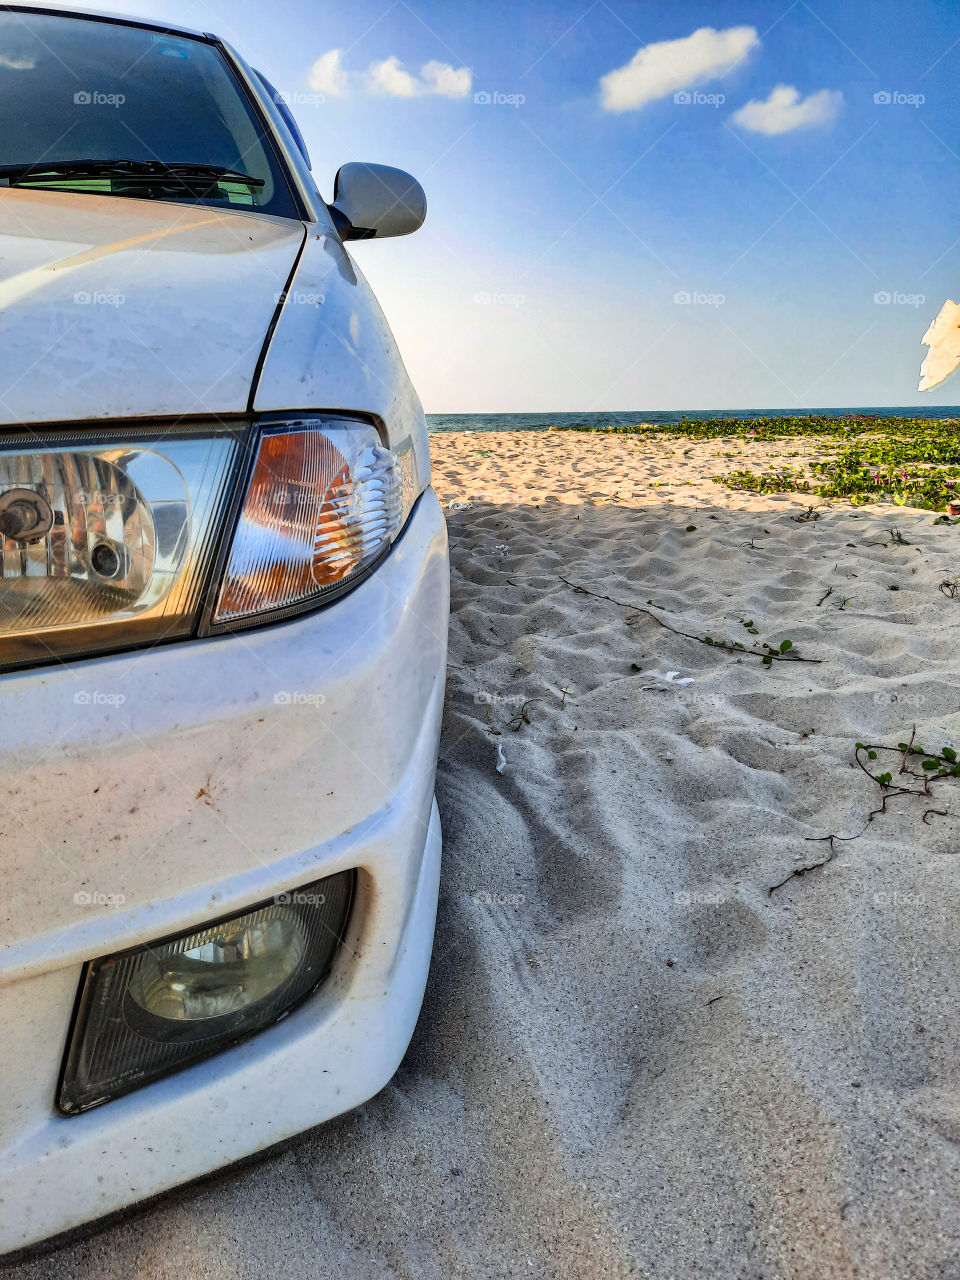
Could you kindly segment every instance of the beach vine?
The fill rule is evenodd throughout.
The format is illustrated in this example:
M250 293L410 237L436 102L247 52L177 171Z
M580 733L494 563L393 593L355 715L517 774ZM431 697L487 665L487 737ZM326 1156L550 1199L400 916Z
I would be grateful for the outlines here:
M602 427L570 426L562 429L651 437L660 436L712 439L736 438L752 443L804 437L820 437L836 450L831 458L761 471L744 468L713 477L714 482L730 488L763 493L791 492L831 499L846 499L855 505L881 501L939 511L960 497L960 420L880 416L855 414L840 418L826 416L716 419L684 419L676 423Z
M960 778L960 751L949 745L942 746L939 752L926 750L916 742L916 729L915 725L908 740L895 745L856 742L854 754L855 763L880 789L880 802L869 812L861 829L853 835L830 834L817 837L805 837L808 841L828 844L827 856L817 862L795 869L782 880L768 889L768 897L792 880L828 865L837 855L836 843L859 840L877 815L885 813L888 801L899 796L908 796L934 800L933 784L939 780ZM931 804L922 812L921 821L928 826L933 817L960 817L946 808L938 808Z
M576 592L612 603L620 607L648 616L673 634L735 655L739 658L746 657L760 658L764 666L770 667L775 662L790 662L819 663L819 659L804 657L794 652L792 640L785 639L774 645L765 642L749 648L742 642L684 631L673 626L652 610L659 608L650 600L646 601L649 607L617 600L608 595L592 591L581 585L570 581L562 575L557 575L563 583ZM743 624L751 634L758 634L751 620L749 624L741 618Z

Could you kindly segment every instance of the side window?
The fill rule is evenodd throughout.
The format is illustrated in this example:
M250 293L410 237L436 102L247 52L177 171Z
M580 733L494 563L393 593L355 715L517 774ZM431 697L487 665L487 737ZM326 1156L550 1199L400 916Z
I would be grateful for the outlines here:
M259 70L254 69L256 75L274 103L291 133L298 148L305 160L308 167L312 172L312 165L306 145L300 130L288 105L282 96Z

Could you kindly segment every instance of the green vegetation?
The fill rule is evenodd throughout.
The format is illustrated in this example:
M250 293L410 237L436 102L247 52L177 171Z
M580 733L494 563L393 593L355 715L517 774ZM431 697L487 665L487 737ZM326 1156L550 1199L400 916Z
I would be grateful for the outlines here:
M931 794L929 784L932 779L944 777L960 777L960 761L957 750L950 746L943 746L939 752L928 752L914 742L912 735L910 741L898 743L896 747L856 742L856 762L862 770L883 788L904 794L904 785L894 783L894 774L889 770L876 774L863 761L861 754L865 754L868 762L878 761L880 753L895 754L901 759L898 775L919 780L923 785L922 793L905 792L909 794ZM919 775L909 769L910 762L919 763L923 773Z
M699 439L741 439L746 443L808 437L832 452L831 458L809 461L806 466L784 466L768 471L741 469L712 479L731 488L762 492L795 492L830 499L846 499L857 505L879 500L939 511L960 495L960 421L922 418L884 418L855 415L846 418L804 417L721 419L686 419L675 424L642 424L630 427L572 427L564 429L646 437L665 436Z

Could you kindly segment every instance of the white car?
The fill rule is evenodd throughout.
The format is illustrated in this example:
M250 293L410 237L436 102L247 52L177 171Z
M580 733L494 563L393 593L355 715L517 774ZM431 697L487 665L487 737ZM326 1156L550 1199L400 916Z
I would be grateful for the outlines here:
M405 1052L422 1003L436 914L441 842L434 790L446 658L449 576L444 518L431 483L425 419L379 307L343 242L412 232L425 217L424 192L406 173L376 165L344 165L329 207L317 192L302 139L281 97L221 39L152 23L26 4L0 7L0 748L0 1252L11 1252L219 1167L364 1102L390 1079Z

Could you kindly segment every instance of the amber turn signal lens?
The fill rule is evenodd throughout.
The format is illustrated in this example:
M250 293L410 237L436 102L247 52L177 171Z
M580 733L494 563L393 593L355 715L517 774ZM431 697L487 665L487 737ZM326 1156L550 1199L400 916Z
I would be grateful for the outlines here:
M402 509L400 468L393 453L383 446L374 428L363 424L335 425L309 421L266 430L262 435L219 598L215 623L231 623L273 612L284 614L298 611L333 589L359 576L387 548L400 529Z

